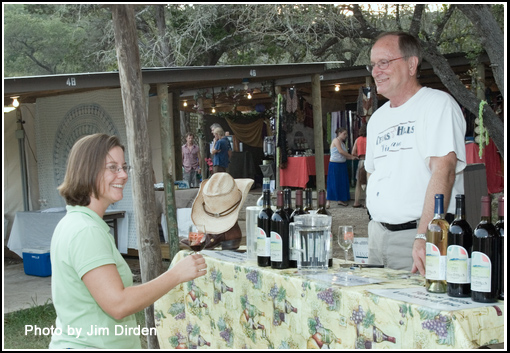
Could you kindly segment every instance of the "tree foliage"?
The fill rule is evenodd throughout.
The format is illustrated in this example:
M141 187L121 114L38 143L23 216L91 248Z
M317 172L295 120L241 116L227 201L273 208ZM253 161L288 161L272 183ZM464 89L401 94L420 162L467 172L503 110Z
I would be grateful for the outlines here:
M481 101L460 82L442 55L454 52L465 52L475 68L481 54L488 53L496 82L502 94L504 87L503 38L505 5L474 5L376 4L366 5L348 4L193 4L136 5L136 16L141 62L144 67L194 66L238 64L266 64L335 61L344 61L344 67L369 63L369 51L375 37L384 31L397 30L407 31L419 37L425 49L425 59L433 66L436 73L458 101L476 115ZM6 76L18 76L96 71L111 71L117 69L111 14L107 5L48 5L44 4L18 5L5 5L4 67ZM489 130L499 149L503 151L503 122L489 109L485 109Z

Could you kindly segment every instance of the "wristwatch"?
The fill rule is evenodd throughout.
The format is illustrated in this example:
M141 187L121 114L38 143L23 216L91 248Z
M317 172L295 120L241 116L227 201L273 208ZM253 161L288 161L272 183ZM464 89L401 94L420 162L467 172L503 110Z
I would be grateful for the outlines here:
M423 234L417 234L415 237L415 239L419 239L426 240L426 235L422 233Z

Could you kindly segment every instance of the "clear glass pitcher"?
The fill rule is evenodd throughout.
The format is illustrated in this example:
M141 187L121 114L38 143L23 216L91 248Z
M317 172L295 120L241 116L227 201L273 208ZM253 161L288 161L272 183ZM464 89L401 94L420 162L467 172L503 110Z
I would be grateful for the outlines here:
M294 222L290 224L290 250L297 253L297 267L300 272L313 273L323 272L328 270L328 262L331 242L330 237L332 217L327 215L317 214L307 214L294 217Z

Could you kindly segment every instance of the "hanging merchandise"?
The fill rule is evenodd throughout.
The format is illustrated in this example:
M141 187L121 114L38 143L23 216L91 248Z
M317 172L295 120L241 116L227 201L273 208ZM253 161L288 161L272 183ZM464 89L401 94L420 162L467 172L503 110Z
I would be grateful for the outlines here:
M373 114L378 107L378 101L375 86L370 86L368 87L362 86L359 88L359 92L357 104L357 114L360 116L369 116Z
M292 87L287 90L286 95L286 110L288 113L292 113L296 111L298 106L298 100L297 93L294 87Z

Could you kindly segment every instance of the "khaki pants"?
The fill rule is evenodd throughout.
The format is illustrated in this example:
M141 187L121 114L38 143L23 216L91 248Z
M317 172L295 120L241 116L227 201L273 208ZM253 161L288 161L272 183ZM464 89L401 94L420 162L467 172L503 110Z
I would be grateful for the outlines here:
M378 222L371 220L368 225L368 235L369 239L368 244L369 249L368 256L368 263L383 265L386 267L397 270L406 270L411 271L413 263L412 250L416 234L417 234L417 228L393 232L388 230Z

